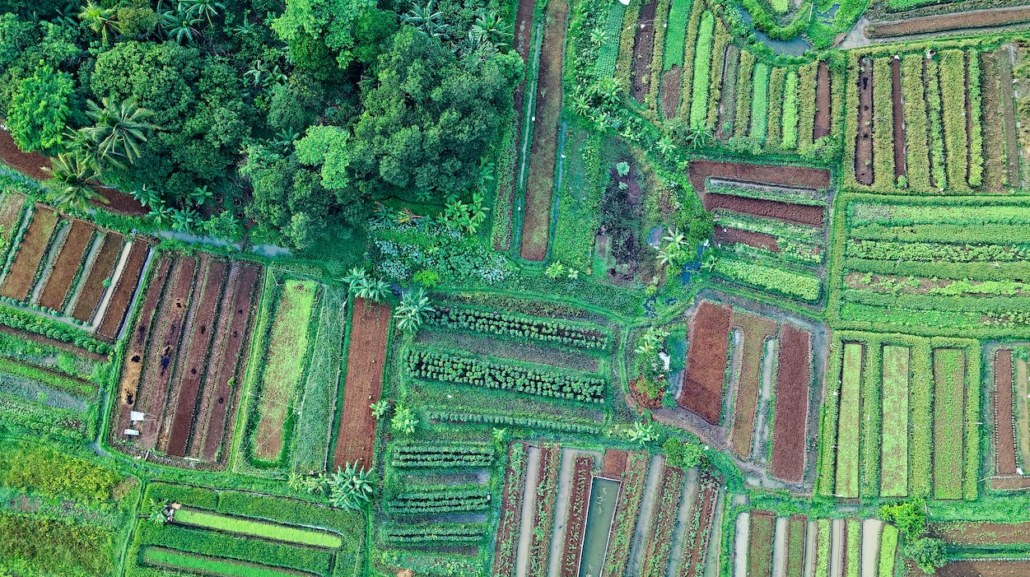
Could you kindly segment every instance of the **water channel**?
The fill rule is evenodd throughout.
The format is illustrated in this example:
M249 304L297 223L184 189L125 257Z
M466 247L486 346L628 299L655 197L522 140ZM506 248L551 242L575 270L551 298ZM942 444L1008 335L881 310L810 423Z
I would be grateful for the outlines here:
M612 479L595 478L593 482L586 524L586 528L580 568L580 577L600 577L603 567L621 483Z

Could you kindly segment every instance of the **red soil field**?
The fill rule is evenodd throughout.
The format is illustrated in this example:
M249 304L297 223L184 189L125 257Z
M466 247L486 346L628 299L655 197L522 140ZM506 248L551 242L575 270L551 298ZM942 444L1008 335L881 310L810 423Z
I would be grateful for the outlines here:
M706 191L706 182L710 178L774 185L821 189L829 188L831 182L829 170L793 166L767 165L706 160L694 160L689 163L688 176L694 189L702 192Z
M742 354L741 365L730 436L730 444L733 450L744 459L751 459L756 412L761 386L761 378L762 362L766 340L776 333L777 324L774 320L749 313L733 311L731 326L744 332L741 340Z
M901 65L900 58L891 58L892 90L893 139L894 153L895 175L896 179L907 174L905 143L905 130L901 78ZM967 93L967 105L968 103L968 91Z
M143 360L144 365L141 383L135 409L149 415L160 415L165 406L170 382L182 334L182 327L187 313L194 284L194 278L198 264L195 258L185 256L176 262L176 269L172 274L172 280L156 313L149 344ZM156 417L144 421L139 427L140 435L139 440L142 447L148 450L156 447L159 431L159 423Z
M556 445L540 446L540 457L538 471L538 484L535 488L537 501L532 523L532 537L529 547L529 564L528 577L545 577L548 569L551 540L553 530L558 488L558 480L562 455L560 446Z
M1030 7L1026 6L990 9L905 19L888 22L874 23L865 28L865 34L871 38L879 38L967 29L992 27L1018 23L1030 20Z
M859 62L859 71L857 80L859 105L858 109L857 130L855 146L854 170L856 179L861 184L870 186L874 182L873 159L873 143L871 130L873 118L873 82L872 61L868 58L861 58ZM888 103L882 103L885 107Z
M0 159L3 163L36 180L46 180L52 176L43 167L50 168L50 161L40 153L26 153L21 151L14 142L12 136L6 131L0 129Z
M565 528L565 539L560 565L560 577L579 577L580 567L585 531L586 516L589 508L589 500L591 489L593 457L580 455L575 458L573 470L570 503Z
M72 311L72 317L83 322L90 322L93 317L106 289L104 282L111 278L124 246L124 238L120 235L106 231L103 238L102 244L97 255L85 276Z
M94 206L101 207L106 210L123 214L135 216L140 216L147 215L149 212L142 204L130 195L121 192L114 188L97 184L93 186L94 190L101 195L106 202L101 201L93 202Z
M29 341L59 349L93 361L105 361L109 358L107 354L95 353L68 343L54 339L35 333L19 329L12 328L5 325L0 325L0 333L11 335L23 340Z
M1025 577L1030 574L1030 560L996 560L987 559L983 560L955 560L948 563L943 567L936 570L936 577ZM905 563L909 571L909 575L913 577L927 577L911 560L906 558Z
M811 334L790 324L783 324L780 333L773 429L773 448L771 472L774 477L799 484L803 479L805 466L809 396L811 381Z
M22 239L11 267L0 288L0 295L19 301L25 301L32 289L36 273L46 253L50 239L54 232L59 218L56 212L42 205L37 206L31 222Z
M199 437L196 432L190 451L208 462L219 458L219 450L222 446L226 430L232 429L236 414L234 410L241 387L233 385L241 381L241 376L245 374L252 328L253 309L260 292L256 290L259 285L262 269L259 264L245 263L240 271L238 285L230 300L225 301L231 314L220 314L212 355L212 365L209 369L204 386L205 398L197 423L205 423L202 449L195 448Z
M659 102L662 117L666 119L676 118L681 98L681 87L682 81L683 69L680 65L675 65L662 74L660 87Z
M638 103L643 104L646 97L650 91L651 77L649 71L652 61L652 54L655 36L654 23L658 0L653 0L641 6L636 33L633 51L633 65L632 94Z
M776 238L769 234L720 226L716 225L714 229L713 237L715 242L720 245L726 245L741 244L757 248L768 250L775 253L779 253L780 249Z
M166 452L172 456L181 457L185 456L197 407L198 396L205 367L208 366L209 353L213 331L211 327L217 320L216 314L227 272L226 262L216 260L211 263L202 288L203 292L196 306L191 308L196 309L194 326L188 337L188 342L184 348L185 369L179 376L177 387L179 391L170 430Z
M691 541L691 531L686 536L687 541L680 564L679 577L699 577L704 574L705 560L716 508L719 485L716 479L705 473L702 479L699 492L695 498L689 518L698 520L697 530L692 533L694 537Z
M689 346L687 362L687 372L682 392L677 400L678 405L697 414L713 425L719 425L727 360L728 336L732 311L730 307L717 305L703 300L698 307L690 325Z
M384 365L386 357L391 311L389 306L360 299L354 299L354 304L344 386L344 401L340 419L333 460L334 467L339 467L357 461L361 467L371 468L376 427L376 421L371 412L370 405L380 400Z
M40 295L39 305L50 309L57 310L61 309L67 295L76 276L80 264L84 259L93 233L96 229L93 225L81 220L74 220L71 225L67 237L56 258L53 269L46 282Z
M131 305L134 296L140 283L140 279L150 251L150 245L137 238L133 242L121 273L118 279L103 318L97 330L97 336L110 340L116 339Z
M994 372L995 378L995 425L996 457L997 473L1002 474L1016 474L1015 439L1013 424L1013 395L1012 350L998 350L995 356Z
M125 355L125 362L121 372L119 390L119 417L114 431L119 439L121 432L130 426L130 413L138 401L139 383L144 365L143 360L150 337L154 314L161 301L163 291L172 269L172 261L167 258L161 258L157 261L135 325L128 336L128 345Z
M1030 545L1030 522L1016 523L970 522L939 522L930 524L930 529L934 536L943 540L950 545L966 547L975 547L980 546L989 548L998 545Z
M628 453L626 451L611 449L606 449L603 457L602 468L602 476L614 479L620 479L625 471L628 457Z
M550 0L546 9L546 22L539 64L536 115L536 126L533 135L529 165L529 174L524 201L521 258L532 261L541 261L546 257L549 238L552 201L555 184L559 125L562 102L562 65L568 7L564 0Z
M502 502L495 549L494 568L494 575L501 575L514 573L516 560L517 547L512 546L515 542L521 525L522 509L522 501L525 486L525 463L520 475L517 471L508 470L506 476L502 498ZM510 464L513 453L514 443L509 448L508 456ZM520 476L522 481L517 483L513 481ZM525 455L525 448L523 443L523 450Z
M788 222L814 226L823 226L824 208L818 206L800 205L783 202L749 198L719 194L704 194L703 203L706 210L711 211L719 209L756 216L772 218Z
M819 61L817 72L816 99L815 98L816 114L813 129L813 141L829 135L831 131L831 84L830 73L826 61Z

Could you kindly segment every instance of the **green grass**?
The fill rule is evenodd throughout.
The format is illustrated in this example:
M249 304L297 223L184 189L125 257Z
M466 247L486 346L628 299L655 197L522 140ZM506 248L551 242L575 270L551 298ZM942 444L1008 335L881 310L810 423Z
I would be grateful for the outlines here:
M715 20L714 15L709 11L705 11L701 20L693 66L693 78L692 85L693 89L690 112L690 125L693 130L700 130L706 124L708 108L709 84L709 78L712 59L712 44L714 32Z
M859 464L860 396L863 355L863 346L856 343L846 343L844 347L838 428L835 493L840 498L858 498Z
M908 451L908 418L909 348L887 345L883 349L883 421L881 471L881 495L885 497L903 497L907 495Z
M786 13L789 7L789 3L788 0L770 0L770 4L775 11L780 14Z
M894 526L889 524L884 526L881 536L880 549L880 556L878 568L878 575L881 577L893 577L895 570L896 555L899 536L899 530Z
M962 499L964 403L965 399L965 354L962 349L935 349L933 353L934 397L934 497L940 499Z
M675 66L682 66L684 61L686 31L690 17L692 6L692 0L673 0L671 6L668 17L663 58L663 72ZM618 1L613 4L620 4Z
M763 62L757 62L754 69L751 108L751 124L750 137L761 142L765 141L769 120L769 81L770 69L768 65Z
M799 77L797 71L792 70L786 76L784 88L784 97L782 123L782 147L789 150L797 148L798 142L798 130L799 112L798 89Z
M284 436L283 429L295 401L294 397L304 374L304 364L307 357L309 324L314 308L317 284L311 281L286 280L280 296L274 321L271 328L264 370L262 374L257 419L251 438L253 456L259 461L273 463L280 459L283 451L282 443L266 442L274 435Z
M167 549L147 548L143 551L142 558L144 563L190 572L196 572L224 577L281 577L285 575L302 575L295 572L279 570L268 567L244 564L231 560L212 557L205 557L187 554Z
M299 472L322 471L325 467L337 395L337 388L343 361L343 343L347 317L346 313L347 291L341 288L326 288L315 338L310 357L311 361L306 378L298 421L293 463L294 470Z
M339 548L342 544L342 540L338 536L315 530L290 527L264 522L232 517L191 509L181 508L175 512L174 520L178 523L246 535L311 546L327 548Z
M63 577L93 577L107 575L113 569L112 564L114 553L113 531L108 528L76 523L63 519L52 519L36 518L0 511L0 570L9 570L22 575L59 575Z

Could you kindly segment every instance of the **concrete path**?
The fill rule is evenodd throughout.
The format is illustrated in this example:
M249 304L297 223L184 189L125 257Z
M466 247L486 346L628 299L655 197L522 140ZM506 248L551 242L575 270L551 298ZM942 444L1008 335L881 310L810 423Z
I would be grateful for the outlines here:
M767 462L767 446L771 439L771 424L769 420L771 400L775 383L775 361L778 350L778 339L768 339L766 343L763 359L761 378L761 388L759 402L757 410L756 433L754 437L753 456L756 463L764 466Z
M527 470L525 482L526 490L524 494L520 530L516 560L516 577L527 577L529 562L528 557L532 539L533 522L536 508L536 488L539 483L539 476L540 448L531 445L527 451Z
M835 519L832 521L831 544L831 556L830 577L843 577L843 567L846 550L846 539L845 537L846 523L843 519Z
M806 535L804 577L814 577L816 572L817 553L818 545L818 523L814 519L807 522Z
M883 522L877 519L865 519L862 524L862 550L861 577L876 577L878 568L880 536Z
M735 536L733 558L733 577L747 577L747 564L749 545L749 513L740 513L735 522Z
M773 561L773 577L786 577L787 543L788 521L787 517L777 517L775 525Z

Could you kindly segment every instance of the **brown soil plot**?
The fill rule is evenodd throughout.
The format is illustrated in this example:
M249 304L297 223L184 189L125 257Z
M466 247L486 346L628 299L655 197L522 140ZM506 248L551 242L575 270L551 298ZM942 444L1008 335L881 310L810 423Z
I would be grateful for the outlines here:
M102 244L97 255L86 274L72 311L72 317L83 322L91 322L106 290L105 284L111 277L124 247L124 238L117 234L106 232L101 240Z
M204 281L201 295L196 308L196 319L187 344L184 348L185 370L180 374L177 388L179 392L172 419L166 453L176 457L186 456L186 448L190 437L202 379L209 359L208 355L213 334L212 325L217 321L218 307L227 270L225 262L216 260L211 263Z
M35 279L35 275L44 257L50 241L59 220L58 213L42 205L37 205L35 212L17 250L14 260L0 288L0 295L19 301L24 301L31 290Z
M775 516L769 511L751 511L749 519L749 545L747 569L747 575L770 575L772 570L773 556L773 543L775 535Z
M68 235L55 260L53 269L46 282L40 296L39 305L56 311L61 308L76 276L80 263L84 259L95 229L93 225L81 220L74 220L71 225Z
M809 406L809 392L811 385L811 334L790 324L784 324L780 332L775 404L773 420L773 448L771 472L774 477L791 482L800 483L804 477L807 442L807 425Z
M50 161L40 153L25 153L18 148L9 132L0 129L0 159L3 163L36 180L45 180L51 178L51 174L43 168L50 168Z
M560 114L562 105L562 67L568 5L562 0L551 0L546 7L547 22L545 27L538 74L536 122L530 154L528 179L523 214L521 257L527 260L542 261L546 257L550 231L551 207L555 183Z
M231 293L227 293L223 306L230 313L220 315L212 352L213 365L209 368L204 387L205 392L197 422L204 425L202 446L198 446L199 433L195 432L189 451L192 457L198 455L207 462L217 460L227 430L231 430L235 419L235 412L230 412L238 403L240 377L245 374L252 328L253 309L259 296L258 288L262 270L261 266L253 263L244 263L240 272L238 282Z
M622 476L625 471L628 457L627 451L612 449L606 449L603 457L602 466L602 476L607 478L618 479Z
M778 325L774 320L752 314L734 311L731 324L743 332L741 346L743 351L730 436L730 446L743 459L750 459L752 451L756 412L761 386L762 363L766 340L775 334Z
M831 183L830 172L824 169L776 165L763 165L746 163L703 160L690 161L688 168L688 175L694 190L706 191L706 181L711 178L772 185L791 186L790 187L824 189L829 188Z
M655 34L654 22L658 0L651 0L641 6L633 52L633 66L632 93L637 102L643 104L646 97L650 90L650 71Z
M115 286L103 318L96 332L97 336L113 341L118 335L139 285L140 279L150 251L150 245L136 238L131 246L122 271Z
M678 110L681 97L681 88L683 69L681 66L675 65L662 74L660 88L659 103L662 116L665 119L671 119L676 117Z
M5 192L0 199L0 248L11 242L17 230L25 203L25 197L21 194L10 192ZM0 250L0 262L7 251Z
M861 58L858 65L859 69L857 81L858 90L857 129L855 148L854 170L856 179L860 184L870 185L874 182L873 167L873 145L871 129L873 118L873 80L872 61L868 58Z
M937 570L935 575L939 577L1025 577L1030 574L1030 560L999 560L985 559L983 560L953 560ZM925 573L920 570L911 560L906 559L905 564L909 571L909 575L916 577L926 577Z
M721 306L703 300L698 307L690 326L689 346L687 364L687 373L683 388L677 400L678 405L697 414L713 425L718 425L720 420L723 391L727 361L728 337L731 318L731 309L727 306Z
M1021 491L1026 489L1030 489L1030 477L1018 476L1009 476L1005 477L994 477L990 479L991 489L998 491Z
M821 227L823 223L825 208L817 206L790 204L791 203L718 194L706 193L703 198L703 203L706 210L711 211L720 209L747 215L771 218L787 222Z
M974 522L942 522L930 524L930 529L934 536L943 540L949 544L964 547L985 547L990 548L1000 545L1030 545L1030 522L1016 523Z
M866 35L872 38L879 38L967 29L986 28L1013 24L1030 21L1030 7L1023 6L1019 7L991 9L906 19L888 22L876 23L866 27Z
M906 159L904 113L902 96L901 73L901 58L892 58L890 63L892 79L893 140L895 175L896 179L907 174ZM968 92L967 94L967 105L968 103Z
M357 461L361 467L371 467L376 425L369 405L378 401L381 393L383 372L387 349L391 311L388 305L374 303L361 299L355 299L353 311L344 390L344 398L333 460L334 466L339 467Z
M741 244L770 251L778 254L780 250L776 237L765 233L757 232L725 227L717 225L714 230L713 239L717 245L726 245Z
M580 572L580 566L585 530L586 517L589 506L589 499L591 491L593 457L580 455L575 458L572 479L572 487L567 518L565 526L565 538L560 565L560 577L578 577Z
M989 192L1004 192L1005 188L1005 141L1004 114L1002 107L1000 89L998 81L998 63L992 52L979 54L982 68L981 76L982 98L983 103L982 110L984 117L983 128L984 166L984 188Z
M995 386L995 432L997 473L1010 475L1016 473L1015 441L1013 423L1013 381L1012 350L998 350L995 356L994 370Z
M832 100L830 72L826 61L820 61L817 69L815 105L816 107L813 129L813 141L831 134L831 104Z
M521 526L522 508L522 500L525 488L525 474L526 464L523 463L521 471L509 468L506 472L495 550L493 574L498 575L515 568L517 547L511 546L517 539L517 534ZM509 447L508 458L510 464L514 451L515 443ZM523 454L527 453L523 444Z

